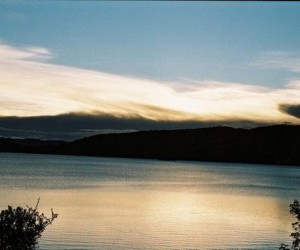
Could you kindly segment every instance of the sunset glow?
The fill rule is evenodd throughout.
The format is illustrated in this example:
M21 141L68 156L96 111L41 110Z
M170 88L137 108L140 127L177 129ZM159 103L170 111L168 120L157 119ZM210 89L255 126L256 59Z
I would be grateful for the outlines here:
M286 123L299 124L300 110L300 54L298 48L300 40L297 23L299 18L297 8L284 3L268 4L246 3L242 5L198 3L124 3L112 4L108 2L97 3L57 4L46 2L37 5L33 4L11 3L2 2L0 17L3 29L0 40L0 136L32 137L44 138L51 127L57 129L55 138L60 138L62 134L73 133L71 139L84 136L83 131L125 131L192 128L221 125L247 128L265 125ZM67 130L71 125L70 116L77 120L76 128ZM44 120L48 127L38 121ZM108 124L104 125L104 119L109 120ZM67 117L62 123L61 117ZM77 15L78 11L84 15ZM84 123L82 117L87 119Z
M287 84L282 88L276 89L228 82L206 81L194 81L189 85L189 89L183 90L187 82L167 82L115 75L96 71L51 64L40 60L52 56L46 48L22 49L2 44L0 48L1 58L1 77L0 81L1 87L1 116L32 116L55 115L73 112L77 113L104 114L111 114L118 117L132 117L139 116L150 119L159 120L207 120L246 119L262 121L282 122L286 121L297 122L295 118L281 112L278 108L280 104L297 104L300 99L300 85L297 80Z

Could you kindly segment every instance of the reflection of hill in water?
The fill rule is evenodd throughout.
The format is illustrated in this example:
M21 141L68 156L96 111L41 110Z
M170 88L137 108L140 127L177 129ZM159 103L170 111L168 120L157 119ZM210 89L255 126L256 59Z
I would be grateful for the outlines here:
M147 158L167 160L183 160L206 161L235 162L250 163L279 164L300 165L300 155L298 151L300 147L300 126L279 125L273 126L257 128L251 130L222 127L182 130L162 131L147 131L132 133L98 135L78 140L68 143L60 141L39 143L36 141L24 140L0 139L0 150L8 152L21 152L36 153L59 154L82 155L118 157L139 158Z

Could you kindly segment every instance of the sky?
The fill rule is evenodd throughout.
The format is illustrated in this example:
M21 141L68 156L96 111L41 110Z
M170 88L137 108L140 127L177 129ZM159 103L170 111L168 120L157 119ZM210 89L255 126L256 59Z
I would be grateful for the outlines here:
M300 2L250 2L124 1L40 1L0 0L0 136L71 140L98 133L118 132L143 130L192 128L223 125L248 128L257 126L286 123L300 124Z

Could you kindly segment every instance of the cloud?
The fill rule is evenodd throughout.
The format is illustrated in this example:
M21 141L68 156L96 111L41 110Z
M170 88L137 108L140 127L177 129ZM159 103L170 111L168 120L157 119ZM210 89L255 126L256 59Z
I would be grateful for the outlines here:
M202 81L183 79L177 82L156 81L134 77L123 76L59 65L51 64L46 60L53 57L53 53L47 49L33 46L18 48L2 43L0 45L0 89L0 116L2 120L0 127L7 129L28 130L51 134L50 128L54 130L57 123L50 123L51 119L59 119L63 124L65 119L81 125L72 130L72 123L66 122L67 133L87 133L86 129L95 131L112 129L117 130L127 129L132 130L169 128L192 127L204 124L222 124L228 121L251 121L255 124L278 123L286 121L299 123L298 118L278 109L278 105L285 103L292 105L298 104L300 99L300 80L294 80L283 87L276 89L230 82L223 82L210 80ZM96 126L86 126L85 122L89 124L94 118ZM10 117L10 123L3 123L6 117ZM61 125L57 130L62 136ZM74 117L60 114L76 114ZM42 129L35 124L44 124ZM76 123L76 118L81 121ZM53 127L48 126L48 121ZM14 128L14 124L20 125ZM131 124L125 127L124 124ZM31 117L40 117L35 119Z
M281 69L285 70L298 73L300 72L300 52L296 52L276 51L269 51L262 53L259 61L255 64L265 68Z
M287 104L280 104L279 106L279 110L282 112L290 115L300 119L300 104L293 105Z
M260 123L252 121L241 120L211 121L203 121L201 122L196 120L174 121L162 121L142 118L138 116L129 118L123 117L117 117L110 115L100 114L70 113L53 116L19 117L0 117L0 135L4 137L36 138L45 139L63 139L68 141L97 134L118 133L131 132L145 130L159 130L182 129L186 129L216 126L225 126L249 128L269 124L271 123Z
M38 59L48 59L52 57L50 51L44 48L38 47L31 47L19 48L19 49L3 44L0 43L0 48L1 56L0 60L2 64L5 64L12 61L16 63L16 62L20 60L31 59L35 60Z

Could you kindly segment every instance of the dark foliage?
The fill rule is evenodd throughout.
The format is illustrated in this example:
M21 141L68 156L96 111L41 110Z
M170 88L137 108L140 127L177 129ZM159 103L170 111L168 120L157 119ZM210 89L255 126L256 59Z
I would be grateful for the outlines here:
M38 239L42 236L42 232L49 226L58 215L54 213L51 208L51 217L47 218L43 213L41 214L37 211L39 200L34 208L29 207L25 208L21 207L13 208L9 205L7 209L1 211L0 216L0 249L7 250L15 250L19 249L26 250L36 249L38 243Z
M294 216L296 219L296 220L292 225L294 232L292 232L290 236L293 238L291 249L296 250L300 250L300 204L298 200L293 200L295 201L291 204L290 205L290 214ZM281 250L289 250L290 248L285 244L280 244L282 245L278 248Z

